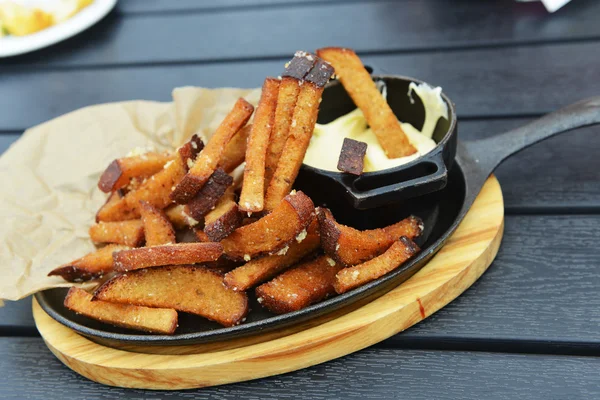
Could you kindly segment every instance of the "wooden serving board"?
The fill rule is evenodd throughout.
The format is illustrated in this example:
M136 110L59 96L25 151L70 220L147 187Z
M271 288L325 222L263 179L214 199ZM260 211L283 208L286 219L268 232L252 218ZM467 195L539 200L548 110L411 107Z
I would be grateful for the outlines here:
M33 313L37 327L49 349L66 365L78 373L96 382L121 387L171 390L204 387L260 378L297 370L343 356L370 346L408 328L432 314L453 300L474 283L490 265L497 253L502 238L504 223L504 210L502 194L498 181L492 176L488 180L468 214L447 243L425 267L407 281L388 293L363 306L315 321L281 333L205 345L147 348L130 346L118 349L107 347L87 339L49 317L34 300Z

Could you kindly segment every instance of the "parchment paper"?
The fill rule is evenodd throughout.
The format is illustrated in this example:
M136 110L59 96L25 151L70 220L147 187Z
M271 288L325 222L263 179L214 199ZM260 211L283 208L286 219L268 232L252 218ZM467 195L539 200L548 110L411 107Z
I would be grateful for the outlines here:
M94 223L95 213L108 197L97 188L99 176L110 162L137 147L151 147L158 150L173 149L184 143L194 132L208 139L239 97L243 97L256 106L260 95L260 89L211 89L184 87L173 90L173 103L134 101L105 104L83 108L27 130L0 158L0 300L17 300L43 289L73 285L58 277L47 277L47 273L58 266L85 255L95 249L88 236L88 229Z

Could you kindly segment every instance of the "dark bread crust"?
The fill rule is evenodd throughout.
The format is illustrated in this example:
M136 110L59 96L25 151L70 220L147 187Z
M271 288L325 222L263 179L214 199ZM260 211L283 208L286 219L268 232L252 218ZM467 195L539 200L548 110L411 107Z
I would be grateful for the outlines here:
M195 133L188 142L187 142L177 150L182 161L187 169L188 167L188 160L195 161L196 158L200 151L204 148L204 144L200 137Z
M195 176L188 173L183 178L178 184L175 188L170 194L170 197L173 202L180 204L185 204L191 200L198 191L202 188L205 183L203 179Z
M115 184L120 178L123 172L118 159L114 159L109 165L103 173L100 178L98 184L98 188L102 191L106 193L111 192Z
M99 189L106 193L123 188L128 185L135 178L142 180L152 175L161 170L168 161L173 159L173 154L163 153L149 152L145 154L134 156L130 156L114 160L103 173L100 178L98 184Z
M367 148L367 143L358 141L348 138L344 138L342 147L337 166L338 170L355 175L361 175L364 168L364 159Z
M232 109L223 120L201 152L197 156L194 164L183 178L177 185L170 195L171 200L179 204L185 204L189 202L204 185L217 168L222 158L228 144L236 133L246 125L254 110L254 106L242 98L239 98Z
M323 87L327 84L334 73L334 68L330 64L323 60L318 58L313 67L305 77L304 79L308 82L312 83L319 87Z
M51 271L47 276L60 276L67 281L72 282L79 282L86 281L102 277L103 275L113 271L113 252L131 249L127 246L115 245L108 245L77 259L65 264Z
M204 232L211 241L217 242L222 240L231 234L236 229L242 225L243 220L243 216L239 209L238 205L234 203L231 203L230 208L219 217L213 221L205 225Z
M198 192L188 204L190 215L196 220L202 220L206 214L212 210L226 191L228 187L232 185L233 181L233 177L226 173L221 169L217 169L211 176L207 182Z
M297 51L295 54L293 59L287 64L285 69L281 76L284 77L290 77L294 78L298 80L302 80L309 72L313 67L317 59L316 55L302 51Z
M321 245L326 254L327 254L338 262L341 262L337 254L337 248L341 234L341 231L338 226L329 209L321 207L317 207L316 211L319 224Z
M65 280L69 282L82 282L102 277L104 274L104 272L90 272L79 268L73 265L66 265L68 266L59 267L51 271L47 276L61 276Z

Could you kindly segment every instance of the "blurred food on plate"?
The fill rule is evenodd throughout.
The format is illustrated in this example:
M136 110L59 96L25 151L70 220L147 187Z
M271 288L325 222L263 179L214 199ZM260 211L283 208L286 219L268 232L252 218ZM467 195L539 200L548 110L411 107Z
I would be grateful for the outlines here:
M23 36L35 33L57 24L64 22L95 1L93 0L48 0L44 1L40 0L0 0L0 39L9 35L18 36Z

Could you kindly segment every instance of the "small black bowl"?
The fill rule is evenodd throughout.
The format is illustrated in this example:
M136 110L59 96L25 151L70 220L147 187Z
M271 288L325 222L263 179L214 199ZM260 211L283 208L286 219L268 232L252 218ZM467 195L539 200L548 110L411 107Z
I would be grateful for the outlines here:
M359 177L349 174L324 170L303 164L295 185L305 192L318 203L329 203L334 200L343 199L350 204L345 209L349 212L374 208L395 203L439 190L447 186L448 172L452 166L456 152L457 138L457 119L454 105L442 92L442 98L448 108L449 119L439 118L432 138L438 145L428 153L404 165L379 171L362 173ZM413 102L408 95L410 83L421 84L425 82L413 78L398 76L374 75L374 81L383 81L387 88L387 102L400 121L409 123L420 130L425 122L425 110L422 100L416 95L412 96ZM356 106L339 81L333 81L325 89L318 119L318 123L325 124L354 110Z

